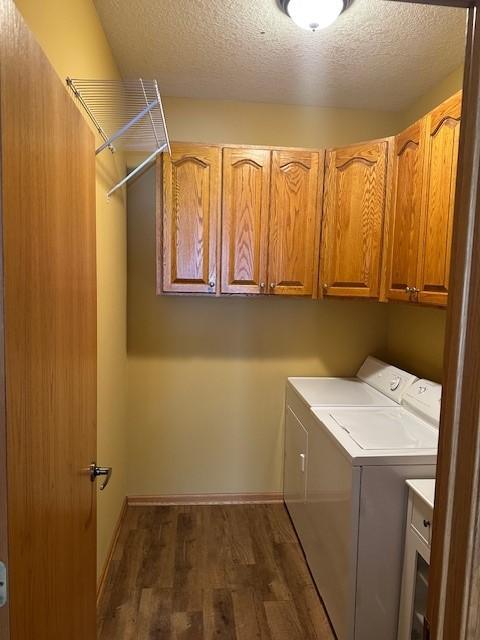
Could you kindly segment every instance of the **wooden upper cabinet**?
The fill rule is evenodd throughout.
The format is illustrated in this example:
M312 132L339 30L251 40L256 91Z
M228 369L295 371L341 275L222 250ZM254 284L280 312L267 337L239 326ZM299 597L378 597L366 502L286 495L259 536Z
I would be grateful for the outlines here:
M163 157L163 292L215 293L217 289L217 252L219 229L220 192L221 178L221 148L212 146L175 143L172 147L171 157L165 153Z
M163 202L157 213L157 288L159 293L257 294L316 296L319 286L324 295L388 299L443 305L447 302L460 123L461 96L460 92L394 138L387 138L330 150L327 155L324 196L324 151L304 149L265 148L174 143L171 157L166 154L158 165L158 196ZM323 228L320 234L323 200Z
M410 290L416 286L420 223L422 211L424 182L424 167L426 155L426 148L427 118L423 118L395 138L394 181L392 207L392 214L389 221L389 240L386 297L395 300L411 300Z
M269 204L270 200L270 151L261 149L235 148L224 148L223 153L222 227L221 293L236 293L255 294L264 293L266 288Z
M417 285L419 302L441 305L447 304L455 192L459 143L461 108L461 92L458 92L428 115L428 150L427 154L425 203L421 223L421 239L419 248Z
M386 203L387 172L389 152L389 140L380 140L327 151L320 277L320 288L324 295L338 296L377 297L379 293L383 227Z
M272 152L271 175L270 220L268 258L268 281L269 293L283 295L313 295L314 275L317 271L320 208L319 204L319 184L323 177L323 155L318 152L291 150L276 150Z

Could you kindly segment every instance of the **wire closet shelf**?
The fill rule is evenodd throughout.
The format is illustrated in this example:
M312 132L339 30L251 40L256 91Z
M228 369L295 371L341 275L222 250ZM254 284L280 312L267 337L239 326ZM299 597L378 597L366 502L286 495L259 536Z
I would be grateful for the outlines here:
M140 79L124 80L99 80L67 78L67 83L93 123L103 141L96 151L97 155L107 148L113 153L116 149L132 153L149 153L146 158L108 192L109 196L154 160L156 156L166 150L170 153L170 146L163 108L157 81Z

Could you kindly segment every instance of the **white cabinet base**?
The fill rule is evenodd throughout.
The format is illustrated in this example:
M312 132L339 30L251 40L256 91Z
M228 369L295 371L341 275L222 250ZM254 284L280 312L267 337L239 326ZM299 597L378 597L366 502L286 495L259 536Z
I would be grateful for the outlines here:
M421 640L423 636L423 626L428 589L428 572L430 561L430 547L433 506L425 501L420 494L410 487L408 503L405 547L401 598L399 620L398 640ZM408 481L411 486L415 481Z

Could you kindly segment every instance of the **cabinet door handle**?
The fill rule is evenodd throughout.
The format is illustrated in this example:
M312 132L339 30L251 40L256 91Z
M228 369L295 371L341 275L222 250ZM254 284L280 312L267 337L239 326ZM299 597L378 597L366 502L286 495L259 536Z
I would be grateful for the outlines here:
M266 283L262 282L260 284L260 289L263 290L265 289L265 284Z
M428 520L424 519L423 522L423 524L425 528L429 528L431 526L431 522Z
M272 282L271 284L270 282L270 289L273 289L271 290L275 289L276 284Z
M215 283L214 281L210 281L208 284L209 287L213 289L215 287Z

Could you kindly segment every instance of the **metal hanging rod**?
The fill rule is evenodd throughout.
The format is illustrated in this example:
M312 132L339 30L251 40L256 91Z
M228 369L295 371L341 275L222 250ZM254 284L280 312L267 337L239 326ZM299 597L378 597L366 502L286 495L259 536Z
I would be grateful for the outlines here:
M97 155L107 148L113 153L116 148L129 152L148 152L148 156L139 165L108 192L109 196L151 162L160 153L166 150L170 153L170 146L162 102L156 80L92 80L67 78L68 85L88 115L104 142L95 150Z
M165 145L154 151L154 152L144 160L134 169L117 184L107 193L107 196L111 196L114 192L145 167L153 161L158 154L164 151L167 147L166 143Z

